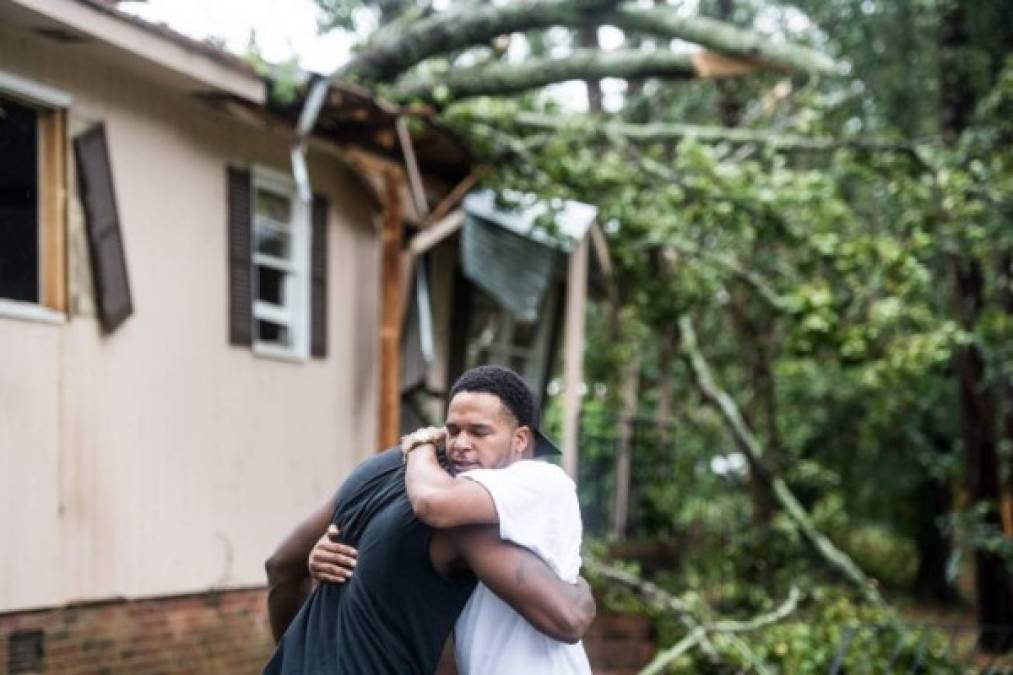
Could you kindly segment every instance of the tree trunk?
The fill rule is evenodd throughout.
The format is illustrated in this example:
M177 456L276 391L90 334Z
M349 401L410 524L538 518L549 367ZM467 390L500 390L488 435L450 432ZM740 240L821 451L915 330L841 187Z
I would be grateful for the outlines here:
M731 85L727 82L720 82L717 87L720 93L719 102L719 112L722 125L729 128L738 126L741 116L741 104L737 95L738 88ZM717 13L720 20L727 22L731 19L734 13L734 0L718 0Z
M916 502L922 507L917 510L915 529L915 542L920 556L913 589L916 596L927 601L949 604L956 600L956 592L947 577L947 567L952 551L950 540L942 528L941 522L952 510L952 491L948 481L927 474L915 493ZM940 454L948 452L948 436L937 440Z
M614 540L621 541L625 539L627 529L630 498L630 480L632 445L636 418L640 378L640 356L634 356L626 364L622 372L621 393L621 408L617 444L612 534Z
M665 452L670 440L669 436L672 420L674 390L673 363L675 352L677 336L677 331L674 324L668 324L662 329L659 339L657 399L655 414L655 432L657 445Z
M984 358L979 344L971 343L957 351L955 368L958 378L960 425L966 460L966 484L969 506L986 505L986 525L1001 528L996 398L996 393L987 376ZM968 28L970 4L965 0L955 0L946 7L941 18L940 49L941 129L945 138L952 142L958 138L973 115L977 99L974 84L966 72L965 51L972 46ZM1013 580L1002 557L980 547L975 550L975 585L980 632L979 645L988 651L1004 651L1011 646L1009 626L1013 626ZM951 260L954 294L957 315L964 329L973 333L985 302L985 284L981 261L958 253ZM1006 626L1006 631L988 630L988 626Z
M752 395L745 407L746 423L753 429L766 427L766 465L776 465L780 442L776 427L776 406L773 400L773 380L766 348L767 336L762 335L755 319L749 315L751 297L735 292L730 306L733 325L741 343L755 346L744 354ZM769 486L762 466L746 453L749 469L749 488L754 525L761 527L769 524L773 516L774 507Z
M603 94L601 86L601 80L598 78L585 79L585 85L587 90L588 102L588 109L591 114L599 114L603 112ZM598 37L598 25L594 23L589 23L579 29L578 36L578 42L581 48L597 51L600 47Z
M1006 250L1000 254L998 263L999 299L1004 313L1013 318L1013 251ZM1003 441L1013 448L1013 374L1009 374L1001 384L1002 394L1002 427ZM1007 466L1008 483L1005 487L1002 501L1003 531L1006 536L1013 538L1013 467Z

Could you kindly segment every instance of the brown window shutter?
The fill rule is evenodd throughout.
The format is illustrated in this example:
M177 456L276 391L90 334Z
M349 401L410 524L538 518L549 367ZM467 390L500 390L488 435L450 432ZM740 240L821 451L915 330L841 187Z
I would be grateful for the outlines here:
M74 145L81 198L84 207L93 276L101 325L106 332L114 331L133 311L127 268L104 125L100 124L75 138Z
M327 356L327 283L328 253L327 236L328 204L324 196L314 195L312 207L311 263L310 267L311 279L311 355L319 359Z
M233 167L227 167L227 204L229 267L229 328L230 344L242 346L251 346L253 341L252 300L252 213L251 178L250 171Z

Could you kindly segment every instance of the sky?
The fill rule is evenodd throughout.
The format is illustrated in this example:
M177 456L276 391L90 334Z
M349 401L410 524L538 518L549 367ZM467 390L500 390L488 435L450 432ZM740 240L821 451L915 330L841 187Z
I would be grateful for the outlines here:
M196 39L216 38L222 40L229 50L241 54L246 50L252 30L265 60L280 63L295 55L304 69L323 74L330 73L349 58L353 41L352 35L336 30L320 36L317 26L318 9L312 0L126 0L119 5L120 9L152 22L166 24L178 31ZM582 83L570 82L548 87L547 95L555 99L566 109L586 110L586 91ZM606 106L615 105L621 100L621 83L605 81ZM622 42L621 32L606 28L601 33L603 48L613 48Z
M176 30L196 39L214 38L223 40L227 48L234 52L243 53L249 42L251 31L255 31L257 42L265 59L274 62L281 62L296 54L302 68L321 73L330 73L349 58L353 37L338 30L320 36L317 27L317 9L312 0L147 0L121 2L120 9L155 23L164 23Z
M176 30L196 39L216 38L232 51L241 54L245 52L253 31L263 57L269 62L283 62L295 55L303 69L323 74L332 72L349 58L354 39L351 34L333 30L321 36L317 28L318 9L312 0L126 0L118 6L123 10L155 23L164 23ZM553 99L566 110L577 111L585 110L587 105L586 90L581 82L567 82L548 87L544 95ZM787 11L782 7L776 12L757 17L757 27L762 31L776 33L780 25L786 23L790 30L802 32L811 24L798 10ZM623 81L606 79L603 83L604 102L606 110L615 110L622 105ZM622 33L614 28L603 27L599 31L600 44L605 50L615 49L623 43ZM692 14L696 11L697 0L685 0L675 5L676 11ZM695 51L696 47L673 40L670 49ZM437 0L434 4L438 9L448 4L446 0ZM649 6L654 0L636 0Z

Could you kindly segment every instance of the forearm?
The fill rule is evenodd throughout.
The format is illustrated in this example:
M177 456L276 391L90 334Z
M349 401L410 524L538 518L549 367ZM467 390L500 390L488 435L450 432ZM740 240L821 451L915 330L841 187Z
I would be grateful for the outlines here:
M527 575L527 582L532 588L517 609L537 630L554 639L573 644L581 639L595 618L596 606L589 588L581 578L577 584L566 583L543 561L525 551L523 557L519 558L516 564L517 575L522 578Z
M417 509L431 499L452 488L456 481L439 463L435 445L429 444L415 448L407 455L406 478L406 491L413 508Z
M498 522L498 515L492 497L484 487L467 478L453 477L440 466L434 445L426 445L413 450L407 455L406 490L414 512L418 519L434 528L448 528L470 524L489 524Z
M573 643L579 641L595 618L595 604L587 584L581 580L578 584L566 583L541 559L526 549L500 540L494 528L459 528L453 532L453 540L464 560L480 580L538 630L548 636L564 642Z
M267 599L269 620L273 637L277 643L288 627L311 592L314 584L313 580L308 575L302 579L289 578L270 585Z
M269 588L268 599L269 618L275 640L279 639L312 589L312 581L309 576L307 559L316 541L327 528L333 509L333 501L329 500L294 529L264 563Z

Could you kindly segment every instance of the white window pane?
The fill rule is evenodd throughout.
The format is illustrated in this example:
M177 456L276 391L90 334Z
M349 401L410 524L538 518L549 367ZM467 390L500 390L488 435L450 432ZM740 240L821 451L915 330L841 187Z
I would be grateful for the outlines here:
M262 189L256 189L255 214L259 216L265 216L270 219L279 223L288 223L291 219L291 201L288 197L269 191Z
M289 258L291 254L290 234L273 227L258 226L255 230L255 251L267 255L285 259Z

